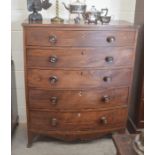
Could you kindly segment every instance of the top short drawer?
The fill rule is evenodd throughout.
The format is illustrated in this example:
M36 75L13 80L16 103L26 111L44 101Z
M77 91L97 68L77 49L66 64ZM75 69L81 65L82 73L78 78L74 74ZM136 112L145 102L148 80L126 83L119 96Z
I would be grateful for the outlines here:
M50 47L52 46L57 47L61 46L62 47L100 47L105 46L109 47L114 46L133 46L135 41L136 31L130 31L132 30L127 31L115 30L101 31L83 30L85 31L79 30L56 30L46 27L48 28L27 28L26 31L26 45L35 46L45 46Z

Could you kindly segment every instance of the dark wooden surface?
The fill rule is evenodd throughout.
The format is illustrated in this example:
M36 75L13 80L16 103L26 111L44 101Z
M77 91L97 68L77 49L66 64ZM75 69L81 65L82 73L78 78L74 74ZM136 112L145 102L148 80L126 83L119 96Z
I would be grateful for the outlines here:
M117 135L113 135L112 137L117 150L117 155L136 155L138 154L134 151L133 146L133 142L135 138L136 135L122 134L124 135L115 134Z
M24 31L25 67L25 75L28 130L28 145L32 144L33 139L36 135L41 134L68 141L83 140L91 140L116 131L121 132L126 128L126 124L128 113L128 104L131 93L131 87L135 54L135 50L138 27L125 22L115 22L106 26L96 25L54 24L50 24L44 20L43 23L23 23Z
M140 25L138 37L137 42L136 57L135 62L133 86L132 93L132 98L130 104L130 108L128 126L128 130L133 133L137 133L142 132L140 131L144 129L144 6L144 0L137 0L136 2L135 15L135 19L134 23ZM139 13L139 9L141 9L141 13Z
M131 106L134 106L130 109L130 113L129 117L130 115L128 122L128 130L132 133L140 133L144 128L144 73L142 73L140 78L139 79L139 86L138 84L139 88L137 89L138 91L137 96L137 100L136 98L135 102L131 103Z
M137 119L137 123L139 128L144 128L144 75L141 80L141 85L140 89L139 93L140 91L139 98L139 113Z

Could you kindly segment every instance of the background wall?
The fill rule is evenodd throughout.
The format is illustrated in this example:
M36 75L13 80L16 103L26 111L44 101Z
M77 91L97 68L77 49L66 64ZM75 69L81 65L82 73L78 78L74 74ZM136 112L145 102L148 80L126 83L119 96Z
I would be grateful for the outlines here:
M12 15L11 13L12 19L12 32L11 30L12 37L12 59L14 60L15 66L16 86L12 88L12 92L17 91L17 100L18 106L19 120L21 124L26 121L25 99L24 82L24 72L23 51L23 43L22 28L21 23L27 18L29 13L27 10L27 0L11 0L12 4ZM95 5L99 10L106 7L109 8L109 15L112 15L112 18L116 20L126 20L130 22L134 22L134 18L135 6L136 0L93 0L95 1L90 0L86 0L87 6L88 4L88 9L93 5ZM50 19L50 18L54 17L55 13L55 1L53 0L49 0L53 3L54 3L52 7L48 10L44 10L41 12L44 18ZM60 4L60 14L63 18L67 19L68 17L68 13L61 4ZM60 0L60 3L62 2L62 1L67 3L67 4L71 1L69 0Z

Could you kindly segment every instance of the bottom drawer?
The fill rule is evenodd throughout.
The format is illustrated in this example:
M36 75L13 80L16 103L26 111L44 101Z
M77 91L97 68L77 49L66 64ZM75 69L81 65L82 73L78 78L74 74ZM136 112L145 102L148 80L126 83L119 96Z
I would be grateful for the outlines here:
M96 129L97 130L108 129L119 127L125 127L128 113L127 108L119 108L121 109L98 111L94 111L68 112L44 112L34 111L30 111L30 129L33 130L48 131L53 130L66 131L73 130L71 131L88 130Z

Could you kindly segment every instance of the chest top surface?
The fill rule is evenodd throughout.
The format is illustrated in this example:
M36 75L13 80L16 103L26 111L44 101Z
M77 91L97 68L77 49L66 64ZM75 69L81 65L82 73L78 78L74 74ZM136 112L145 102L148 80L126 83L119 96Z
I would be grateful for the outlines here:
M61 23L52 23L48 20L46 20L35 22L31 22L27 20L25 20L22 25L24 27L47 27L60 28L69 29L67 28L72 29L72 28L75 29L84 29L101 30L107 30L114 29L112 30L117 29L115 30L120 29L129 29L127 30L132 29L130 30L134 29L138 29L140 27L137 25L135 25L126 21L112 21L108 24L87 24L83 23L79 24L75 24L74 22L68 21L64 21L66 22L59 24Z

